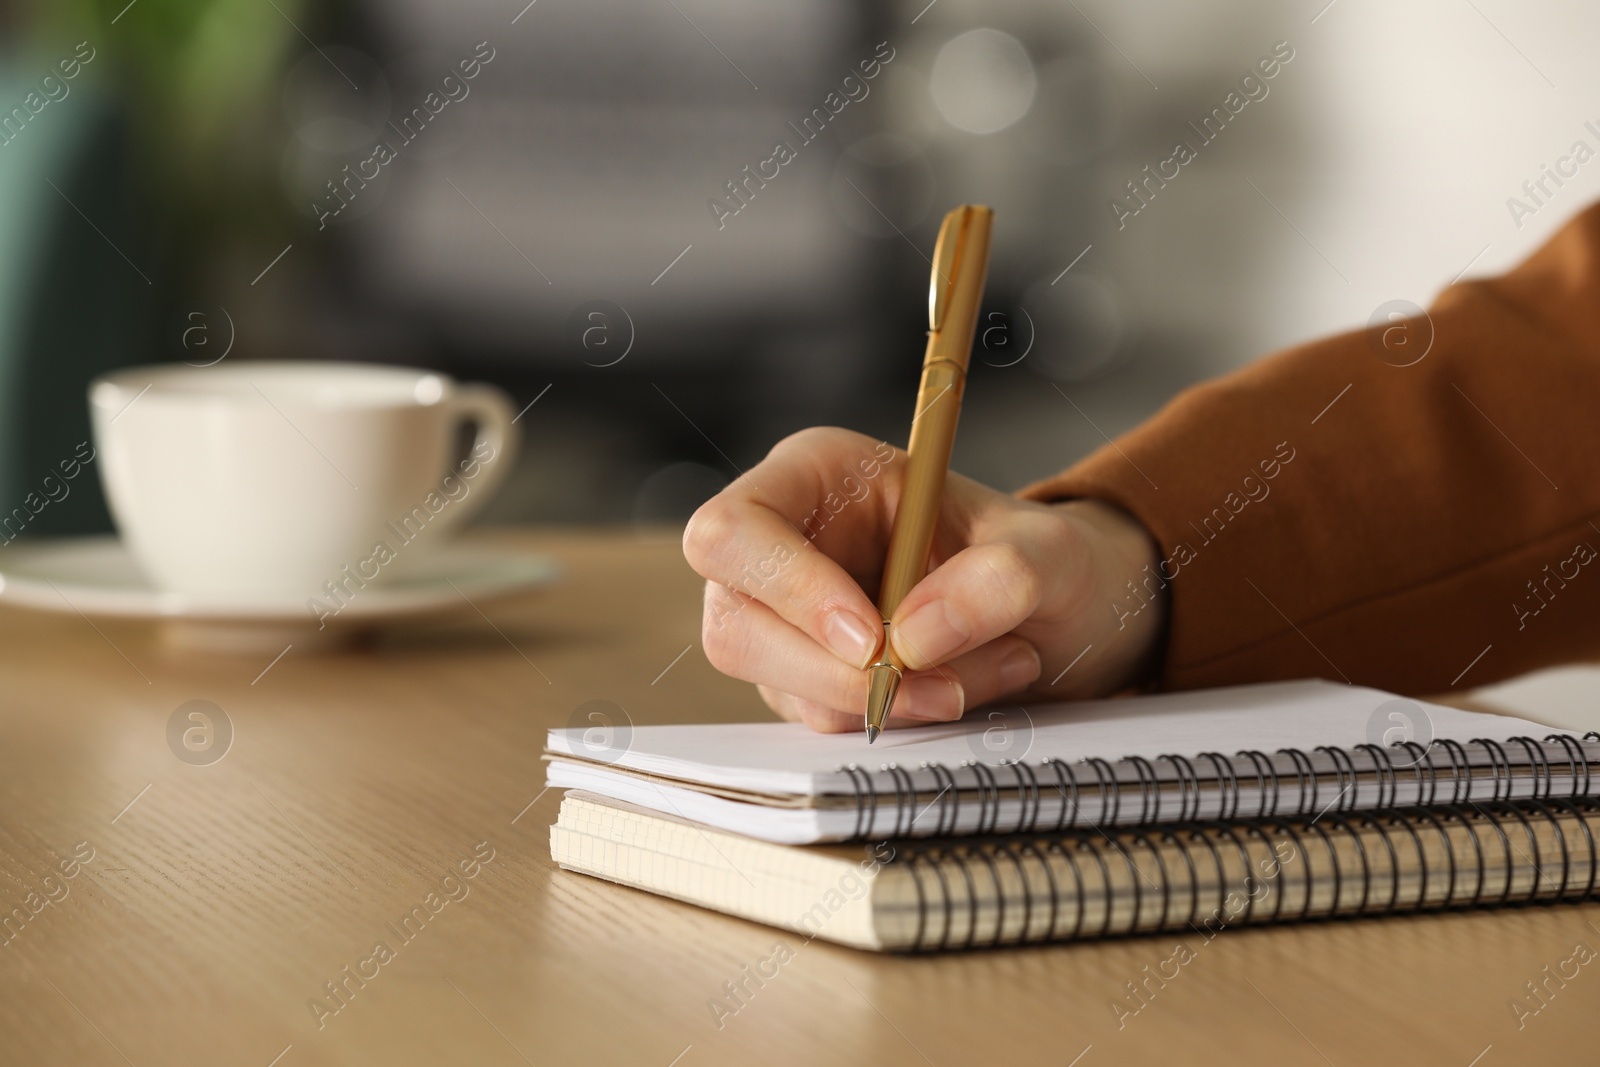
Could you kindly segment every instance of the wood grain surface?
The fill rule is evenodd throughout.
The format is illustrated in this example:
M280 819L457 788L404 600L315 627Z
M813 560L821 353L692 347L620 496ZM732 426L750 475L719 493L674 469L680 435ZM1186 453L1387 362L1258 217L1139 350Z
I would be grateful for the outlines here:
M614 701L636 724L765 718L751 687L717 676L698 647L700 586L670 538L583 531L482 535L548 550L568 567L561 585L514 601L464 606L459 616L334 653L233 658L166 652L148 627L8 610L0 619L0 1063L94 1065L571 1064L967 1064L1278 1063L1478 1065L1588 1061L1594 1055L1600 962L1573 962L1600 949L1600 906L1565 906L1276 928L1188 938L1193 959L1174 965L1175 937L930 958L885 958L819 943L551 868L547 835L559 797L542 791L541 737L589 700ZM168 744L168 719L191 699L220 706L235 730L228 754L208 766L186 764Z

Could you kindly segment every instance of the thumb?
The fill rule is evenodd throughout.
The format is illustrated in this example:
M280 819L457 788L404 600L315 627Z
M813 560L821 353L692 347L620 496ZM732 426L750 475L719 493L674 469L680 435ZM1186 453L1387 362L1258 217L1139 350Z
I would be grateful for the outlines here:
M959 552L918 583L893 614L890 630L892 646L908 669L924 670L981 646L1021 625L1039 608L1045 585L1044 570L1035 554L1013 542L997 541L969 547Z

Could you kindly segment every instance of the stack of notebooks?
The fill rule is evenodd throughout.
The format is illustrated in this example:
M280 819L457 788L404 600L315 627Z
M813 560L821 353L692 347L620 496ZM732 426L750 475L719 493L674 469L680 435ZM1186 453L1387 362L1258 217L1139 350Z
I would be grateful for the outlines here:
M842 944L883 952L961 949L1192 929L1206 934L1239 925L1583 899L1593 896L1600 873L1600 735L1556 733L1527 720L1399 700L1376 690L1318 682L1297 682L1060 705L976 711L961 723L887 731L871 749L859 735L819 735L798 724L645 726L623 733L553 730L547 739L548 785L567 790L551 838L552 857L564 868Z

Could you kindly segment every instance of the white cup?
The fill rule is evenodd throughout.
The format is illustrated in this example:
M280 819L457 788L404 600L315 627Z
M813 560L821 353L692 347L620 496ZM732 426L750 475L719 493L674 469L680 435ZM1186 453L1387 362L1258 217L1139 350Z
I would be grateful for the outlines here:
M91 382L89 400L102 483L126 547L152 582L163 589L206 598L313 597L357 567L363 581L380 581L394 571L387 558L374 562L376 546L387 545L389 557L421 551L484 504L514 463L517 441L510 399L493 386L457 384L442 374L396 367L326 362L245 361L202 368L163 365L120 370ZM463 460L459 451L462 426L471 421L477 437Z

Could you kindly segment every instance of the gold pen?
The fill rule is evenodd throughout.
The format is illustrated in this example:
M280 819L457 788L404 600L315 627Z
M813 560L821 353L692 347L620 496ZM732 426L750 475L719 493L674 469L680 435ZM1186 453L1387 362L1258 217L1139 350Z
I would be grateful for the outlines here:
M929 333L917 403L910 436L905 480L893 523L878 604L885 630L881 656L870 666L865 726L869 744L876 740L892 707L904 666L892 646L889 620L907 593L926 575L957 425L971 349L987 272L993 211L981 205L962 205L945 216L936 243L929 293Z

